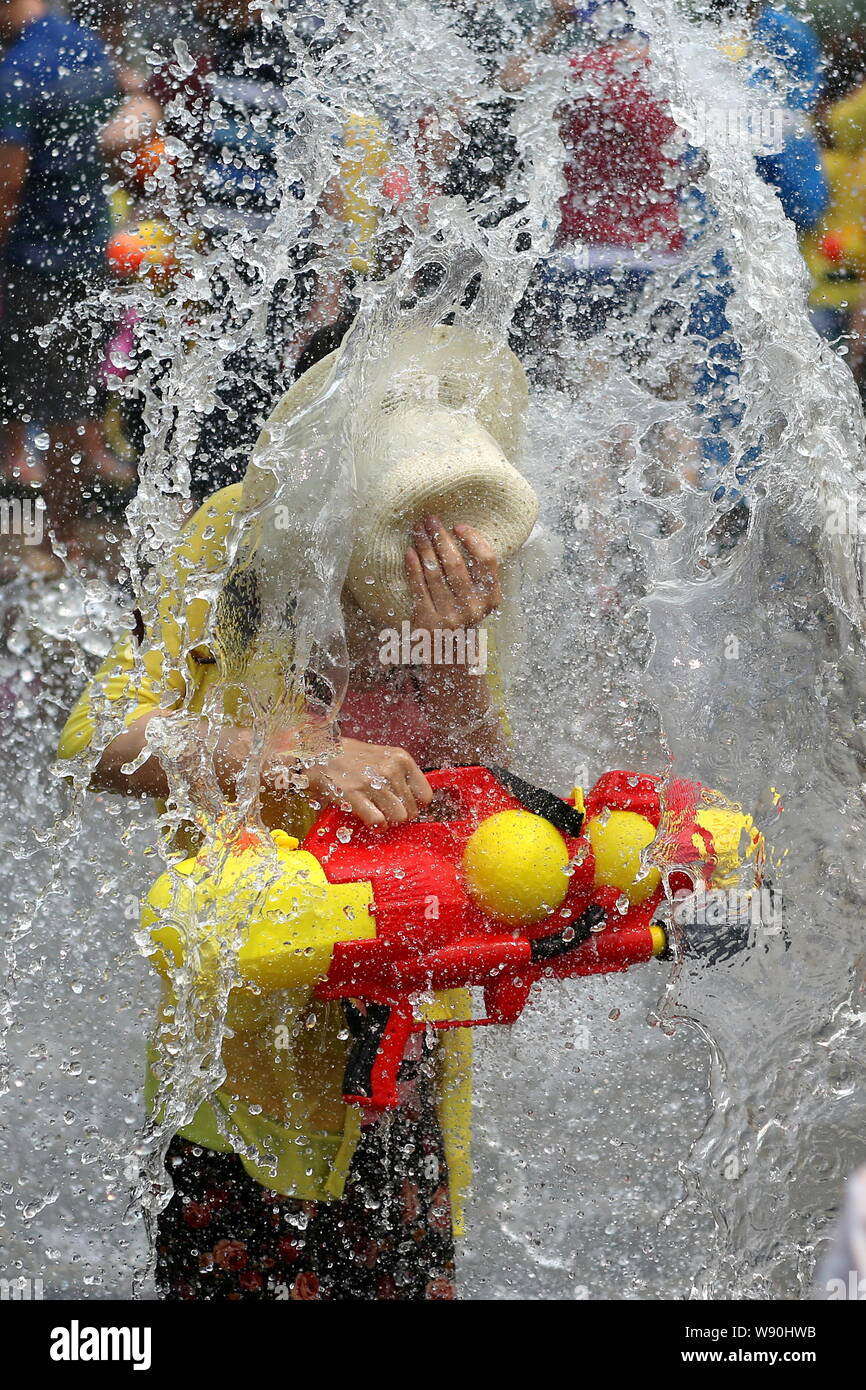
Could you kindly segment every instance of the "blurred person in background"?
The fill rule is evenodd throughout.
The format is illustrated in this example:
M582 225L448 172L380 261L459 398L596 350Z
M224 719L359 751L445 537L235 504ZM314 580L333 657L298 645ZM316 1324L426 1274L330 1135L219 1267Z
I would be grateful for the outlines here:
M825 56L822 91L820 97L820 108L831 105L857 89L866 79L866 25L851 18L846 24L843 32L826 31L822 32L822 44Z
M292 139L291 86L297 74L297 57L281 25L263 25L261 6L244 0L197 0L185 9L194 21L188 30L189 57L180 64L171 49L148 81L147 92L165 110L164 133L183 142L190 155L180 175L181 194L190 232L212 246L231 237L250 241L270 225L283 195L302 197L303 184L284 190L278 178L277 151L280 141ZM264 332L238 346L227 353L213 411L202 418L192 470L192 495L198 500L240 479L261 425L292 375L300 310L292 285L284 278L273 289ZM323 21L292 2L283 7L285 17L297 13L294 32L302 44L312 45ZM223 289L226 337L239 327L228 293ZM291 266L298 271L304 259L303 247L291 248ZM221 290L215 279L212 302L217 303Z
M3 369L6 429L0 466L7 482L42 485L50 529L72 563L79 560L76 532L83 481L101 480L126 486L131 477L103 445L96 405L96 376L104 333L88 306L105 279L105 250L110 232L100 131L123 100L106 47L93 32L50 11L44 0L0 0L0 262L3 296ZM26 452L27 426L38 426L36 441L45 462L37 473L29 467ZM48 571L51 566L47 543L42 553Z
M155 177L166 150L158 130L164 113L160 104L147 92L150 70L143 58L148 45L146 32L152 11L137 0L66 0L70 17L93 28L109 50L124 100L100 132L100 146L111 181L108 188L113 233L106 252L111 284L146 277L154 294L164 288L176 268L172 230L162 213L166 185ZM97 376L97 405L103 437L118 458L131 462L139 456L143 443L142 400L115 394L133 367L135 362L137 312L131 307L120 308L119 319L109 314L109 330ZM93 557L101 550L98 526L81 529L89 534L88 545ZM131 484L135 481L135 468L116 471ZM166 19L177 7L173 4L164 13Z
M758 175L776 192L784 215L792 222L801 241L816 226L828 207L829 193L811 117L820 93L824 68L822 50L813 28L786 8L734 0L711 0L710 15L719 23L718 47L739 69L743 82L760 103L755 109L773 116L770 148L754 155ZM744 534L749 509L741 487L760 469L764 446L760 436L744 440L740 427L746 412L739 390L742 347L733 332L726 310L734 288L727 253L719 248L708 268L697 271L689 329L704 358L695 380L698 410L702 418L703 463L700 482L716 501L730 505L729 522L724 522L725 545ZM715 213L700 193L695 200L703 207L697 238L713 230Z
M816 1271L815 1296L819 1299L831 1301L866 1301L866 1166L861 1166L849 1178L846 1186L843 1210L831 1239L831 1245Z
M146 90L167 110L166 127L189 145L194 157L188 180L188 206L199 228L209 234L231 230L262 230L272 219L281 196L275 154L280 137L291 128L287 91L297 75L297 58L280 25L263 25L262 5L253 0L196 0L192 7L194 23L189 32L189 57L180 62L169 46L164 63L155 68ZM316 30L322 21L300 17L297 28ZM301 6L290 4L283 8L288 16Z
M667 149L677 128L665 104L654 94L647 79L650 60L648 39L636 32L622 5L620 19L612 12L612 28L599 7L597 31L601 41L587 52L573 54L570 63L575 95L561 114L560 134L566 153L564 172L567 190L560 203L561 220L556 239L566 267L572 267L570 331L583 340L603 328L608 318L633 312L654 269L676 260L685 243L680 223L677 159ZM577 264L567 251L579 247L582 254Z
M439 0L428 12L432 22L441 16L443 36L473 58L454 69L461 74L460 91L443 92L441 105L412 111L372 75L366 107L344 111L334 149L334 171L317 206L306 212L290 252L290 275L273 289L264 332L228 352L214 410L202 419L192 470L193 494L199 499L241 477L260 426L289 379L338 346L357 311L357 282L393 270L411 237L410 224L423 224L431 197L460 193L484 215L501 216L496 200L517 153L507 128L510 110L494 76L510 52L511 35L522 32L518 20L506 25L492 0ZM250 240L270 226L281 198L305 195L302 181L280 187L276 149L282 143L290 158L296 112L291 96L301 51L317 59L344 42L354 42L364 21L364 1L346 7L346 24L327 34L322 20L299 3L283 5L281 15L293 28L294 44L279 25L263 25L260 7L245 0L195 0L199 27L181 71L173 55L154 75L147 89L166 111L166 131L182 140L193 154L186 180L186 216L211 245L229 237ZM451 132L450 117L465 121L461 139ZM226 303L226 337L234 332L233 310ZM449 47L449 68L458 59Z
M472 205L484 226L488 209L493 220L514 209L513 199L506 199L504 207L496 206L518 158L517 143L509 128L516 102L502 81L502 76L514 59L516 51L527 41L528 28L527 15L513 1L501 6L493 0L441 0L440 7L457 35L470 47L486 80L486 90L473 94L477 98L468 111L462 114L459 93L455 110L459 120L462 115L463 139L449 160L442 181L442 191L448 194L460 194Z
M783 5L775 6L749 0L711 0L710 9L723 24L722 51L741 67L748 86L763 97L767 109L777 109L784 117L781 146L757 157L756 163L762 178L776 190L785 213L800 233L812 230L829 203L817 140L809 118L821 93L825 64L820 42L812 26Z
M655 95L648 80L650 58L647 38L635 30L628 6L590 1L582 7L556 0L531 39L530 52L509 64L502 78L512 91L526 84L532 55L555 52L566 55L571 93L556 111L565 158L562 171L567 187L559 205L560 220L553 252L540 266L518 316L517 331L527 363L531 365L535 347L541 349L535 368L547 373L557 362L557 351L569 340L584 343L614 322L633 318L659 269L678 263L685 242L680 223L680 184L684 179L671 143L677 129L665 102Z
M809 302L812 325L831 344L844 348L845 357L859 381L863 363L866 293L866 130L859 140L853 132L837 122L835 106L824 113L824 124L830 135L830 145L822 151L822 164L829 191L829 206L817 226L802 238L801 249L812 279ZM834 126L839 138L836 143Z
M863 72L866 55L843 48L844 63L837 58L829 72L818 120L824 143L822 161L830 192L830 204L819 224L803 241L803 252L812 277L811 316L816 330L844 353L862 393L866 392L864 365L866 358L866 83Z

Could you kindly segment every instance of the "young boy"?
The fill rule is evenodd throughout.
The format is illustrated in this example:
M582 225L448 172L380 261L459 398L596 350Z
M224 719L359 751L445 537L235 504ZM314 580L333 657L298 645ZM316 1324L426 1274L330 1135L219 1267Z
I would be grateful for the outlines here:
M453 1230L460 1227L459 1202L467 1175L468 1040L465 1029L448 1030L435 1050L421 1033L414 1035L401 1070L401 1105L393 1115L363 1118L341 1098L348 1034L341 1008L317 1003L302 989L267 998L253 1021L234 1020L222 1052L225 1081L172 1141L166 1159L175 1194L157 1221L157 1282L163 1298L431 1299L453 1297ZM343 600L351 682L341 710L339 747L326 761L301 768L291 734L271 748L261 772L260 813L264 824L302 836L322 804L347 804L366 825L403 823L423 812L433 795L421 768L451 763L501 762L506 754L501 712L484 672L466 665L396 667L381 664L381 615L400 603L415 632L475 630L501 605L500 561L524 541L535 520L535 498L506 456L516 442L514 419L527 388L513 355L497 350L481 385L460 399L461 374L478 386L480 347L459 330L439 328L410 365L423 388L392 431L400 446L389 458L383 427L363 508ZM138 662L131 638L121 643L85 691L64 730L59 753L69 759L88 749L98 724L100 701L122 707L125 731L110 739L94 766L92 788L166 800L170 779L154 754L130 772L146 745L148 724L177 712L200 717L202 736L210 729L204 703L218 691L223 719L212 763L224 798L234 800L256 730L206 641L209 608L204 599L184 597L189 578L226 574L229 542L243 499L238 484L214 495L191 520L176 550L174 588L162 595ZM381 522L405 527L404 578L397 584L385 559L364 554L365 536ZM428 1017L465 1017L466 998L458 991L437 996ZM480 526L454 520L449 526L424 504L432 498L452 517L487 518L496 548ZM376 515L377 498L402 495L405 512ZM308 778L304 798L285 789L300 770ZM277 1021L292 1018L289 1041L274 1042ZM258 1165L249 1150L276 1155L276 1165ZM238 1153L226 1139L227 1127L244 1139ZM291 393L272 418L291 416ZM447 406L430 393L437 375Z

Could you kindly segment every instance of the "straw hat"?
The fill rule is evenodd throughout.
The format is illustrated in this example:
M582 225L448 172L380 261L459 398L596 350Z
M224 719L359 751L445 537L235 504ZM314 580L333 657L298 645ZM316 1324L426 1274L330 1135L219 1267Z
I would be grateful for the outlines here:
M408 617L411 609L404 559L414 525L435 513L450 528L459 521L481 531L503 563L525 543L539 514L536 495L512 462L518 455L528 394L523 368L507 347L494 344L467 329L439 326L405 333L384 358L367 369L360 401L353 412L350 431L357 492L352 551L344 585L359 607L374 620L389 626ZM263 429L262 439L277 440L283 426L325 389L341 350L316 363L286 392Z

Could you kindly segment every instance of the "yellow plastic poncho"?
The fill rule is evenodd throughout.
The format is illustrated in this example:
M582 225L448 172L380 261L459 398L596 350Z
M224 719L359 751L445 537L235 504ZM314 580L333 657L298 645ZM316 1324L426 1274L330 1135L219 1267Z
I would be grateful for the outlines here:
M313 980L305 986L258 995L253 1006L236 1012L231 1021L233 1035L223 1044L224 1083L181 1131L183 1137L217 1152L233 1151L221 1132L221 1117L260 1153L276 1155L276 1172L241 1155L246 1171L266 1188L306 1200L339 1200L360 1133L359 1109L344 1104L341 1093L347 1046L341 1006L313 1001ZM145 651L137 663L132 636L120 640L83 692L60 735L59 758L72 759L87 750L95 735L102 701L115 708L126 726L155 709L183 706L191 713L202 712L206 696L218 691L226 720L238 727L248 726L252 715L237 687L225 686L219 664L204 646L209 610L207 600L183 596L226 569L228 539L240 500L240 484L219 491L200 508L185 529L173 557L173 579L159 595L154 629L145 633ZM463 1205L470 1178L471 1031L459 1027L442 1033L438 1051L439 1109L450 1179L455 1234L463 1232ZM439 993L425 1011L429 1019L468 1018L470 1001L465 990ZM301 839L312 821L312 812L299 812L298 823L284 828ZM153 1069L146 1088L149 1105L157 1101Z

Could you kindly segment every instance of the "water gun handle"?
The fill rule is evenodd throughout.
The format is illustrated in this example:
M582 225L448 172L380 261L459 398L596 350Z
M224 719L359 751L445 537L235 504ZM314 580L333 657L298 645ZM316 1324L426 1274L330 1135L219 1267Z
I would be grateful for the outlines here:
M394 1109L398 1103L398 1073L414 1023L412 1007L407 999L390 1003L368 1002L363 1014L346 1000L346 1015L354 1036L343 1080L343 1098L348 1103L354 1103L378 1110Z
M574 952L589 938L593 931L604 923L606 916L605 908L599 904L591 904L574 923L555 934L533 939L530 944L532 963L543 965L550 961L566 956Z

